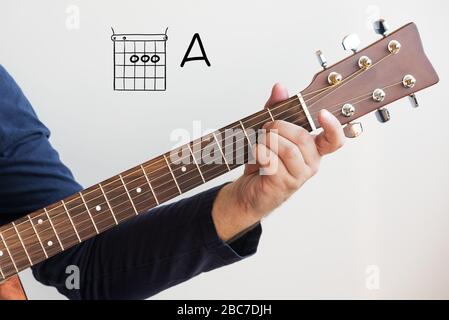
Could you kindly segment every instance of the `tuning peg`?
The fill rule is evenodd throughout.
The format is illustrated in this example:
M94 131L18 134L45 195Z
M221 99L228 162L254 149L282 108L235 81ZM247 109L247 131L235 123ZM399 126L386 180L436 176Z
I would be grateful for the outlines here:
M356 122L356 123L348 123L344 129L343 128L345 136L348 138L355 138L359 136L363 133L363 128L361 123Z
M388 23L383 19L378 19L380 20L376 20L373 24L374 31L378 34L384 36L382 37L386 37L389 30L390 29Z
M413 108L418 108L420 106L416 96L415 94L411 94L410 96L409 94L409 98Z
M382 123L385 123L391 120L391 117L389 112L388 109L384 108L380 108L382 109L377 110L376 115L377 119Z
M320 64L323 69L326 69L328 65L327 61L321 50L317 50L319 51L316 51L316 55Z
M350 34L343 38L342 43L344 50L349 51L351 50L354 53L356 53L361 42L359 36L356 34Z

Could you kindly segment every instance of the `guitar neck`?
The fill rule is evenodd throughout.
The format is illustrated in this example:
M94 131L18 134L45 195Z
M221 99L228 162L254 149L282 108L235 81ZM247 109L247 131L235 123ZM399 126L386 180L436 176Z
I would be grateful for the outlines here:
M300 97L296 96L283 102L233 123L214 132L128 170L47 207L0 227L0 281L74 246L131 218L144 213L150 209L230 171L249 161L250 154L249 149L257 140L257 132L267 122L275 120L285 120L301 126L311 131L317 121L314 116L304 111Z

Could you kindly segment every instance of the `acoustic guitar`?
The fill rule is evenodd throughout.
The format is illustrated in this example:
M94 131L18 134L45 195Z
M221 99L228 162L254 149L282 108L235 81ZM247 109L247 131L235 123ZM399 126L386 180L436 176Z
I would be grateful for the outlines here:
M327 109L339 119L348 138L356 137L362 133L362 125L354 120L375 111L380 121L385 122L391 118L385 106L401 98L410 97L414 108L418 106L415 93L437 83L439 78L424 52L419 33L415 24L410 23L389 34L384 19L374 23L376 32L383 37L363 50L358 50L360 41L355 34L343 38L344 49L351 51L351 55L329 67L321 51L316 53L323 69L314 76L309 86L296 95L282 102L258 112L180 147L177 151L185 161L173 161L172 151L148 161L60 201L0 227L0 298L5 299L27 299L17 275L21 271L72 247L148 210L238 167L251 157L248 148L257 141L257 131L268 121L282 120L294 123L312 132L319 129L317 114L322 109ZM239 139L231 139L234 149L243 146L243 161L236 161L237 152L224 152L227 147L224 132L231 130L240 130L243 134ZM214 155L219 161L202 162L202 155L212 149L220 151Z

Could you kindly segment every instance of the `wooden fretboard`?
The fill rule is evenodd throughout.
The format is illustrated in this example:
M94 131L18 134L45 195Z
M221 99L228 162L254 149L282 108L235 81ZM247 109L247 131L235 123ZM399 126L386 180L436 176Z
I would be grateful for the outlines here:
M40 210L0 227L0 281L88 239L177 196L248 162L248 142L252 145L256 142L258 130L267 122L274 120L283 120L295 123L311 131L311 127L297 96L267 109L263 110L176 149L180 152L169 152L119 174L111 178ZM182 162L175 161L174 156L178 155ZM234 134L229 137L230 129Z

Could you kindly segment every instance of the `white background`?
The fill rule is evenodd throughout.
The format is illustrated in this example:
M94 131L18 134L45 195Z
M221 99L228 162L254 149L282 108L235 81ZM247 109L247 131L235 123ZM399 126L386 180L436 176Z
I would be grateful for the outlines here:
M362 121L366 131L360 138L348 142L344 149L323 161L321 172L290 200L263 223L264 231L258 253L248 260L205 274L157 295L154 299L197 298L449 298L449 170L447 80L448 71L447 1L355 1L208 1L202 0L160 1L2 0L0 6L0 61L17 80L34 106L40 117L52 131L52 142L80 182L88 186L172 148L170 133L177 128L192 129L192 121L201 120L204 129L220 127L260 109L274 82L283 82L293 94L304 88L320 69L314 55L315 50L322 49L331 63L348 56L341 48L340 40L348 33L358 32L364 46L378 39L369 26L379 15L387 18L393 29L413 20L418 24L426 50L441 78L440 84L418 95L422 108L413 111L406 99L391 106L392 122L380 125L372 114ZM169 26L168 57L168 83L166 92L113 92L112 87L112 57L111 26L119 33L161 33ZM200 33L212 66L208 68L203 62L187 63L184 69L178 66L195 32ZM21 274L30 299L62 299L55 289L39 285L28 270ZM67 28L67 8L74 5L80 11L80 29ZM370 265L378 266L380 288L371 291L366 285ZM210 183L206 187L237 177L239 171Z

